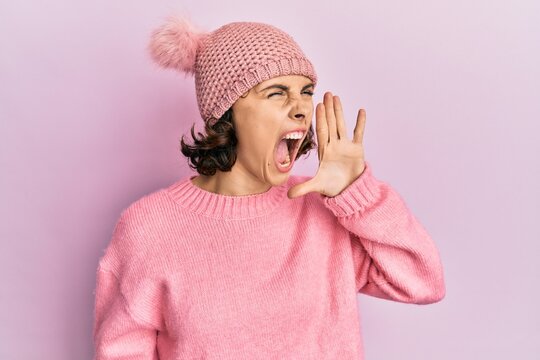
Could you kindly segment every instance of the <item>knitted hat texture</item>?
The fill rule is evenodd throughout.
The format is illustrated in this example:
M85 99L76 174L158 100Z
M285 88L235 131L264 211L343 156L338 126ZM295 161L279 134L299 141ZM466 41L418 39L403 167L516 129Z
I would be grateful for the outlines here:
M311 79L315 86L317 82L317 75L313 66L294 39L289 35L275 26L258 22L235 22L229 23L209 32L196 27L186 17L176 16L169 16L163 25L152 32L148 48L151 57L160 67L173 69L195 76L196 95L200 114L205 121L219 119L241 95L256 85L273 77L285 75L303 75Z

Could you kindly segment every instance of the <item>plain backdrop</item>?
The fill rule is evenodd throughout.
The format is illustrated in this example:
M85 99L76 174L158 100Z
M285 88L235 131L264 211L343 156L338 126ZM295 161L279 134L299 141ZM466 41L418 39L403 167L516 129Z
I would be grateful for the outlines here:
M320 80L313 100L320 103L324 91L331 91L342 99L350 136L360 107L366 108L367 120L364 138L365 153L376 177L394 186L437 243L444 266L447 289L445 300L431 305L404 304L358 295L367 360L540 359L540 227L540 124L540 4L537 0L369 1L111 1L32 0L0 3L0 360L52 359L57 360L92 359L92 330L96 266L121 211L138 198L193 173L179 150L179 139L195 124L202 131L193 78L154 66L146 51L149 34L169 13L187 13L200 26L210 31L231 21L255 21L271 23L292 35L314 64ZM314 175L318 166L316 152L294 167L293 174Z

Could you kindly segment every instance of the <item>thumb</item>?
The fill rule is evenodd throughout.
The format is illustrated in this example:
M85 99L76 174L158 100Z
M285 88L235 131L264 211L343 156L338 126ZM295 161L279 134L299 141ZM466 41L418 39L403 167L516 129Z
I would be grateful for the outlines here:
M311 179L305 182L296 185L290 188L287 193L288 198L291 199L302 196L310 192L317 191L317 184L315 178L311 178Z

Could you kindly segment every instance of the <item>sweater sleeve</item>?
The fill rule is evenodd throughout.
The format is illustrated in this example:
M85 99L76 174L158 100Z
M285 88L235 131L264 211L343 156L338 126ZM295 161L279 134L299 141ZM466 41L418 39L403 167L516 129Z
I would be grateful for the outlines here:
M437 302L443 299L446 293L441 261L436 246L428 233L411 212L399 194L388 184L375 178L372 174L371 165L366 161L366 167L360 176L339 194L333 197L322 196L324 204L337 218L340 224L348 230L350 236L356 275L357 292L376 297L405 303L426 304Z
M158 360L158 355L156 346L158 333L163 330L163 325L160 321L159 288L142 275L136 262L131 260L136 256L124 250L137 251L132 240L130 227L120 219L116 224L112 239L99 263L96 275L94 318L93 334L95 353L95 360Z
M156 348L157 330L151 325L134 318L126 307L125 299L121 293L118 279L112 272L98 268L95 304L94 331L95 360L123 359L154 360L158 359Z

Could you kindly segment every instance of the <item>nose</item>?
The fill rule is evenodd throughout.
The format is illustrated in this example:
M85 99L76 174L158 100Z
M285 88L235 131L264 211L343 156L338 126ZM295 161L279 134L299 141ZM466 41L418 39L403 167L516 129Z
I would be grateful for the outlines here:
M310 103L308 103L308 101L300 99L295 99L291 108L290 112L291 118L295 119L296 120L305 120L306 117L309 111Z
M306 116L302 113L298 113L294 115L295 118L301 120L303 120L305 117Z

